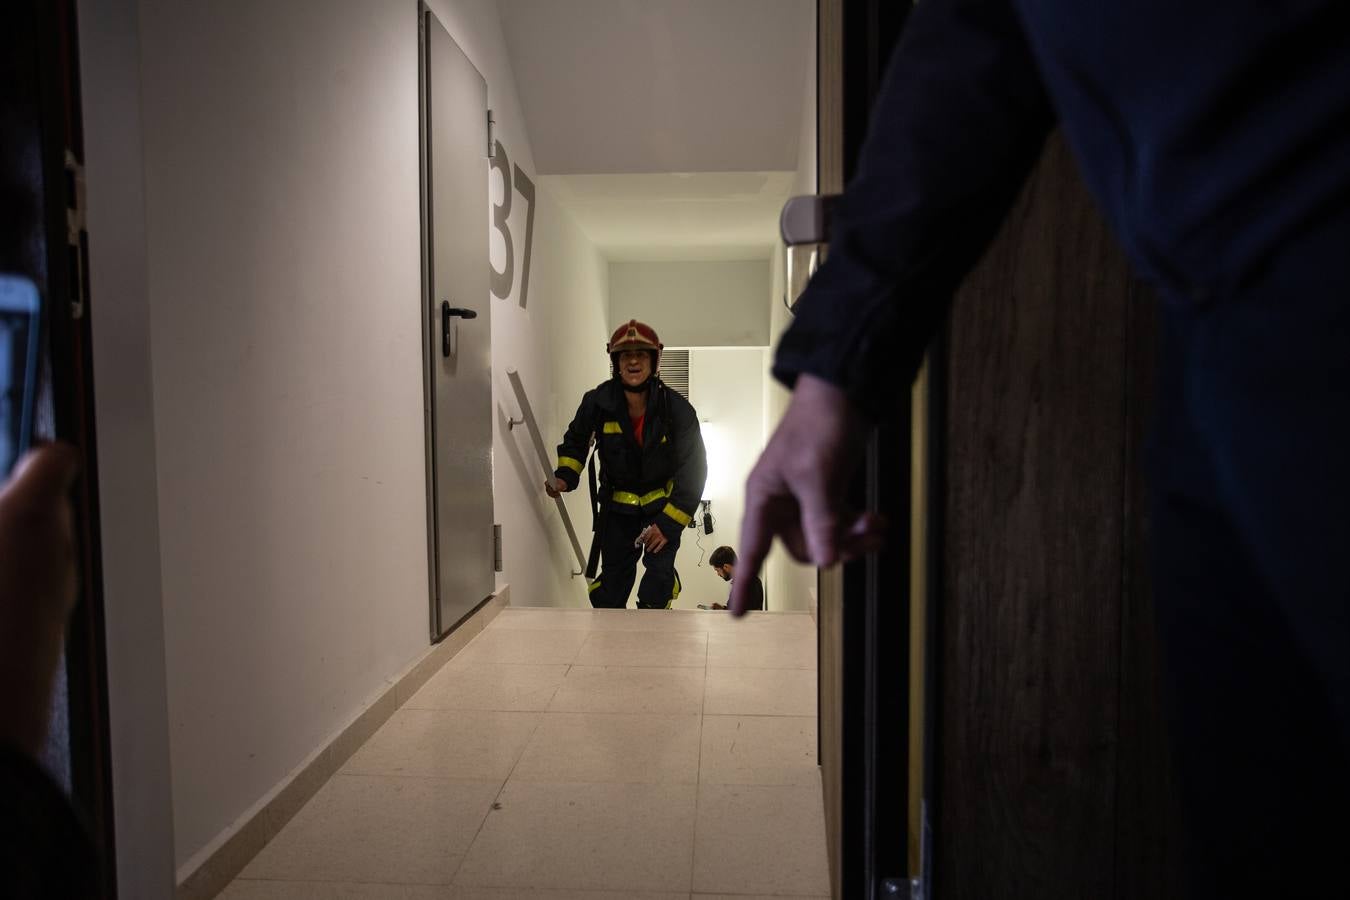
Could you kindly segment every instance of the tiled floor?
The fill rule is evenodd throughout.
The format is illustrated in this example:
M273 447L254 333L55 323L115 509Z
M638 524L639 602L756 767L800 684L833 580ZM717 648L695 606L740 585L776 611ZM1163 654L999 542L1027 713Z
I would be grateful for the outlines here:
M814 626L807 615L765 614L734 622L722 613L690 611L507 609L400 709L254 860L221 896L227 900L761 900L771 897L825 898L829 893L816 747L816 668Z

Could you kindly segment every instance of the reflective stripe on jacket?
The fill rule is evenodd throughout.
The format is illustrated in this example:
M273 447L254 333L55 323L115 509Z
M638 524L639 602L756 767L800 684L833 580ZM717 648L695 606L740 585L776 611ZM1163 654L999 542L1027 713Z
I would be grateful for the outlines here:
M685 398L654 377L649 392L642 447L636 442L621 382L610 380L586 393L558 448L558 466L555 473L573 490L577 487L593 435L601 466L601 492L609 509L623 513L652 515L667 535L690 524L701 499L707 473L706 453L696 412Z

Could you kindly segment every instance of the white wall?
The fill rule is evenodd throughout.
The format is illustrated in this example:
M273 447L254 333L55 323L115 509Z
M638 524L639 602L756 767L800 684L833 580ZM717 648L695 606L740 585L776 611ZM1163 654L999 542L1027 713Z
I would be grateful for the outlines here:
M141 28L151 335L177 866L183 877L228 834L233 822L346 723L428 644L420 287L416 4L335 0L321 10L261 1L203 4L142 0ZM528 310L514 297L493 301L494 398L499 412L511 398L503 369L517 365L537 391L575 390L554 377L555 334L565 331L604 346L605 270L594 250L540 190ZM566 584L540 558L556 556L560 532L514 470L507 441L527 448L523 432L505 433L500 413L495 441L497 509L505 530L507 570L502 577L525 602L554 601ZM431 7L486 78L500 137L515 163L532 174L532 159L492 0L435 0ZM604 357L570 367L567 378L592 384L604 374ZM525 203L515 202L511 223L518 262L523 257Z
M808 59L807 76L801 92L803 107L798 143L796 176L792 191L793 196L816 193L817 149L816 29L813 22L807 33L807 46L804 51ZM776 543L768 558L766 588L773 596L770 602L775 608L802 610L811 609L815 603L816 573L814 569L797 563ZM792 319L783 302L784 252L780 243L775 250L772 266L772 284L769 303L770 326L774 347ZM791 394L770 376L765 381L766 436L770 434L785 413ZM767 372L772 360L772 351L766 353L765 368Z
M421 366L415 6L341 0L316 16L300 5L249 2L201 4L148 0L141 7L152 331L177 860L181 868L341 726L428 642Z
M174 840L160 563L160 544L147 282L145 198L142 171L140 58L136 0L81 1L78 7L90 241L91 316L97 426L103 581L118 887L119 896L161 900L172 896L174 887Z
M716 522L714 534L706 535L700 530L685 530L676 564L684 588L675 606L690 609L701 603L725 602L729 587L710 568L706 557L719 545L737 546L744 511L744 482L764 445L763 383L765 378L762 348L695 348L690 353L690 399L699 416L708 452L709 478L703 496L710 501Z
M539 425L551 466L556 464L556 446L583 393L608 376L608 360L603 351L608 334L608 273L604 260L577 225L535 175L533 155L494 0L430 0L434 12L487 81L496 134L514 166L520 166L536 184L534 248L525 307L520 306L528 205L517 192L508 222L513 238L516 273L510 298L493 300L494 420L494 498L496 518L503 528L503 572L498 575L498 585L510 583L513 606L589 606L584 579L569 577L577 564L554 504L542 491L544 474L526 427L507 428L507 423L522 413L505 371L514 367L520 374ZM590 523L585 499L581 492L566 499L584 552L589 549ZM491 263L499 272L505 264L505 243L493 229L490 247ZM490 182L491 203L501 203L503 180L494 172Z
M543 492L544 471L526 427L505 428L509 418L520 418L520 408L504 373L507 367L519 370L541 431L550 470L556 465L556 448L584 393L609 376L604 346L608 335L605 305L607 269L604 260L576 225L546 191L540 190L536 229L536 253L526 314L513 304L503 313L503 303L494 310L499 316L527 320L514 338L503 334L506 329L494 326L494 334L508 338L494 345L497 397L495 468L495 497L498 520L503 523L503 572L499 579L512 585L512 606L590 606L584 579L569 574L580 569L554 504ZM581 490L565 498L584 555L590 548L590 520L583 478Z
M736 261L648 262L611 262L610 267L610 309L616 324L634 318L655 327L665 345L677 347L717 346L766 346L769 341L769 318L762 302L771 282L770 263L766 260Z

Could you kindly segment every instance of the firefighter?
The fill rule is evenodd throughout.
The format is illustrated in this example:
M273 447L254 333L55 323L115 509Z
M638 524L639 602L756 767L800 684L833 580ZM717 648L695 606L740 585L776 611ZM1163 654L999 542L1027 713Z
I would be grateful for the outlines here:
M688 400L662 383L658 374L662 344L653 328L632 319L615 331L606 348L611 360L612 378L586 393L558 448L558 465L553 479L544 485L551 498L577 487L593 436L601 470L597 493L596 537L602 560L600 576L590 585L590 601L595 608L626 607L640 557L646 569L638 590L639 609L669 608L681 589L674 562L683 530L691 523L700 502L707 474L706 453L697 415Z

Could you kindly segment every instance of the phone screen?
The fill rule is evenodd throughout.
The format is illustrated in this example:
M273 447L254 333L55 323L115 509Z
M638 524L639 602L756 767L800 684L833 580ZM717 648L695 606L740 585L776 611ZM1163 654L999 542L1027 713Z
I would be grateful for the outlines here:
M15 463L31 442L33 425L39 340L40 304L37 289L30 279L0 273L0 427L0 476L7 477Z

